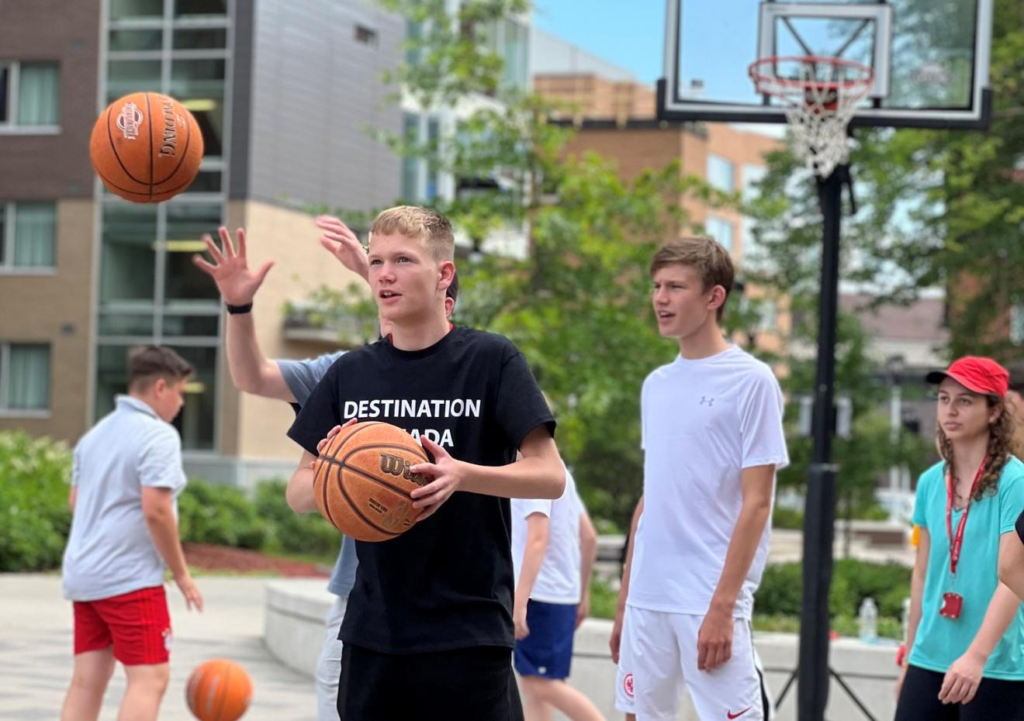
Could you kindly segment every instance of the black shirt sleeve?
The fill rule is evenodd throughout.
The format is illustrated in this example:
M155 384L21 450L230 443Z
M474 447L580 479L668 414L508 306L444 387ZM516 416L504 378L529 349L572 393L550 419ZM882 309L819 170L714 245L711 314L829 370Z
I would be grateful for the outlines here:
M313 455L318 455L316 448L319 441L325 438L330 429L341 423L341 414L337 367L335 364L325 375L310 394L288 432L288 436Z
M1024 512L1022 512L1018 519L1016 523L1016 529L1022 543L1024 543Z
M503 355L503 363L499 383L496 411L497 420L517 449L527 434L539 426L546 426L550 434L554 437L556 422L542 395L537 383L522 354L510 341Z

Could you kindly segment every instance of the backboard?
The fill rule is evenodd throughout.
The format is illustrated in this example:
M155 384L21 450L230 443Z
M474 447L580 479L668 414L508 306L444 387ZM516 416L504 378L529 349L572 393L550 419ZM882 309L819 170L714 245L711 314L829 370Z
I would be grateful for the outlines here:
M917 127L983 129L991 123L991 97L988 81L994 0L883 0L879 1L821 0L810 2L746 0L666 0L665 75L658 85L658 115L660 119L768 123L786 123L784 103L756 91L747 68L757 59L775 56L816 56L837 57L872 68L873 84L854 114L851 126Z

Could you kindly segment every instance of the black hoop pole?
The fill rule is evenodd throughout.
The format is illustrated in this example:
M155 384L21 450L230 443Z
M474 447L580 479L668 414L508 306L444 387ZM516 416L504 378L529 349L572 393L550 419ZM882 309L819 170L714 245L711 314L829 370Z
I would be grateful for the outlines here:
M838 285L842 200L842 190L849 178L849 166L838 166L827 179L818 179L817 185L823 220L823 239L816 376L812 419L813 457L807 479L803 547L803 592L799 648L798 721L823 721L829 693L829 592L832 576L836 492L835 488L836 468L831 462L831 450L834 427L834 391L836 330L838 311Z

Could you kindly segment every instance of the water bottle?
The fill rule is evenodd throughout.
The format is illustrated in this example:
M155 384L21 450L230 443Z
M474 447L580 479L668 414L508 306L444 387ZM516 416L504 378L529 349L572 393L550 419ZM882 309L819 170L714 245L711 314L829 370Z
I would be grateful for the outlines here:
M862 603L859 612L859 630L860 639L863 643L872 644L877 641L877 630L878 610L876 605L872 598L866 597Z

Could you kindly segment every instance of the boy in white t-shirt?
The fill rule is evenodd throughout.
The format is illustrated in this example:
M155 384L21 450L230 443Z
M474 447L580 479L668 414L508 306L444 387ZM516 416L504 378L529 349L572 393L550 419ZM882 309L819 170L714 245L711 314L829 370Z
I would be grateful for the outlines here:
M578 495L572 474L566 469L566 487L562 496L555 500L512 499L512 553L516 583L513 617L515 628L514 668L520 675L525 721L545 721L552 717L552 708L556 708L573 721L604 721L603 716L588 698L565 682L569 675L575 629L587 615L589 608L589 578L596 555L597 534Z
M645 453L644 492L637 514L639 521L626 568L612 645L614 654L621 633L621 648L616 706L642 721L675 721L683 685L688 689L701 719L757 721L769 718L767 697L757 665L751 635L752 600L766 564L776 469L789 463L782 423L784 403L781 390L770 368L725 339L719 324L735 276L731 260L723 247L710 238L683 238L664 245L652 258L653 304L661 336L678 339L680 352L675 361L652 372L644 383L641 400L642 442Z

